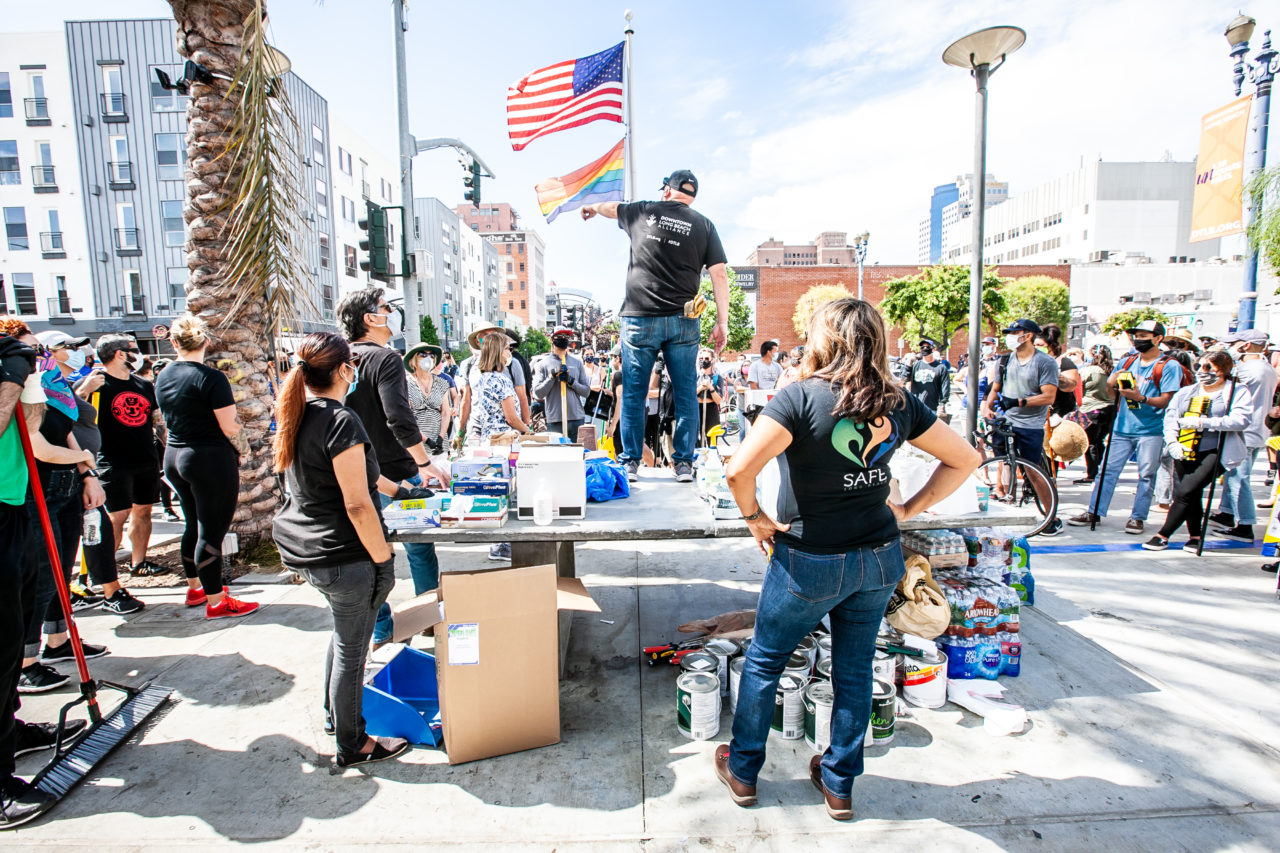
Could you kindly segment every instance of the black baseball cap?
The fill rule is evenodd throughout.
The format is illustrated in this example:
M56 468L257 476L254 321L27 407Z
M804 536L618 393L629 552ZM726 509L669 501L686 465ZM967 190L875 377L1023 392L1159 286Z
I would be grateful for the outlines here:
M1154 320L1147 320L1127 329L1125 333L1140 332L1148 332L1154 335L1165 336L1166 332L1166 328L1161 322Z
M1042 329L1034 322L1029 319L1023 318L1015 321L1007 328L1002 331L1006 334L1026 332L1037 336L1042 335Z
M688 170L677 170L670 174L663 182L664 187L668 187L678 192L684 193L692 197L696 197L698 190L698 181L692 172Z

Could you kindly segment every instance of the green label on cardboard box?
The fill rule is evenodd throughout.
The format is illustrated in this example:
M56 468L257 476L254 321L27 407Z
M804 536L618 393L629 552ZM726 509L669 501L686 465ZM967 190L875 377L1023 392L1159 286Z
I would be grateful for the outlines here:
M454 666L461 665L478 665L480 661L479 623L449 623L448 628L448 650L449 664Z

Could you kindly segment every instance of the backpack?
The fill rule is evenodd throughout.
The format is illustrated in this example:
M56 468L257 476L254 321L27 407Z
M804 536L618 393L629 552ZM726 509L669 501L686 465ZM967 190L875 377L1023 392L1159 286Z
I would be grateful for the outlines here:
M1170 355L1164 354L1159 357L1155 364L1151 379L1154 383L1158 393L1161 386L1163 367L1167 362L1172 361L1181 368L1181 376L1180 387L1186 387L1195 383L1194 376ZM1126 357L1119 369L1127 372L1140 356L1135 353Z

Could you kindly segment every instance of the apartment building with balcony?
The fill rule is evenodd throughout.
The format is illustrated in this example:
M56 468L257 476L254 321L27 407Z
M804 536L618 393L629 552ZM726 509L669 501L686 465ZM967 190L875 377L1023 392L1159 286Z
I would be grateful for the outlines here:
M403 292L400 278L394 277L387 283L372 280L368 271L360 269L359 262L367 257L359 248L360 241L367 238L358 223L366 218L367 202L382 207L399 206L401 194L398 173L391 160L349 125L330 113L331 186L335 201L334 242L330 245L326 234L319 237L322 253L320 262L332 264L338 280L339 298L352 291L374 284L386 289L390 298L398 298ZM392 272L402 273L402 218L399 210L392 210L388 218Z

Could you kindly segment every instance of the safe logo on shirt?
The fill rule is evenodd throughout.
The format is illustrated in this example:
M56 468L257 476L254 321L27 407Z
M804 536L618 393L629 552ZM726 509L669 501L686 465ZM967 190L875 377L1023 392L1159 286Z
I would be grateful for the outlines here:
M111 413L118 422L127 427L139 427L146 424L150 415L151 407L146 398L136 392L129 391L118 394L114 399L111 406Z
M870 424L857 422L848 418L841 419L832 431L832 443L836 451L859 467L868 468L874 466L896 447L897 431L896 422L891 418L883 417Z

